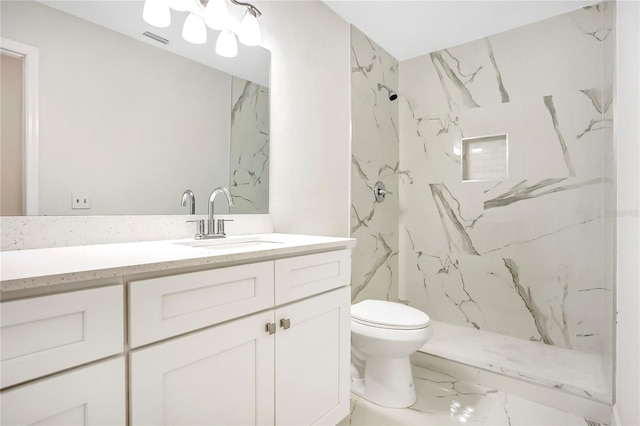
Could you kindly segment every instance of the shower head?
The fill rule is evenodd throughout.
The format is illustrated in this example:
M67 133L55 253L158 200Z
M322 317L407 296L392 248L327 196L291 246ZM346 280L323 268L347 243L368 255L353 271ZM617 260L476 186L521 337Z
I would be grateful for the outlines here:
M383 84L378 83L378 89L379 91L384 88L388 93L388 97L390 101L394 101L396 100L398 96L396 92L390 89L390 88Z

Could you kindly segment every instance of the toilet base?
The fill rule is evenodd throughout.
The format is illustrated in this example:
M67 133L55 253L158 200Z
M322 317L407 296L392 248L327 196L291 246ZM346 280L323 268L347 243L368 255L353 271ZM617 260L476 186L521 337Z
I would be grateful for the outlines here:
M364 380L360 379L352 380L351 389L353 393L381 406L392 408L405 408L413 405L416 401L416 396L410 362L409 358L394 358L370 357L365 360L364 376Z

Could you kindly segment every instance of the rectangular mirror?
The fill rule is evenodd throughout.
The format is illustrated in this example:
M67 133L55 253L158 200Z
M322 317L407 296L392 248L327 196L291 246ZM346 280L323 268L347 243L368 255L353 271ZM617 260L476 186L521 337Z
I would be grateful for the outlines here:
M179 36L187 13L172 11L172 24L167 28L153 28L142 20L143 1L3 1L0 5L3 57L20 57L20 53L4 46L5 42L15 42L38 49L38 123L37 152L17 154L25 157L23 176L36 169L37 182L25 180L25 201L10 212L4 202L2 215L18 215L34 211L40 215L128 215L187 214L190 209L181 206L182 193L189 188L196 196L196 214L206 214L209 195L216 186L228 187L233 196L234 206L229 210L224 202L217 203L217 213L268 213L269 135L269 76L270 54L265 48L239 45L238 57L222 58L213 51L218 32L208 29L208 41L201 45L189 44ZM166 45L142 34L146 31L169 41ZM8 152L9 137L2 134L2 153ZM28 207L28 191L37 193L33 207ZM74 198L82 197L82 203L73 203Z

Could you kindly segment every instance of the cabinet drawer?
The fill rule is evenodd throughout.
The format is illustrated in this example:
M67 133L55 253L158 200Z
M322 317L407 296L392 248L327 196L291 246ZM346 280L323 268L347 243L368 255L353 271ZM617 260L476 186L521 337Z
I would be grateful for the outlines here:
M67 426L78 425L122 425L126 424L125 399L125 377L124 358L121 357L78 369L6 391L1 394L2 425L63 425Z
M251 264L135 281L129 284L130 337L131 346L135 347L201 328L273 306L273 261Z
M2 371L1 380L2 388L9 386L122 352L124 343L123 304L123 287L119 285L2 303L0 337L2 342L0 367Z
M336 251L276 260L275 265L275 301L277 305L317 294L329 290L350 284L351 276L351 250L346 250Z

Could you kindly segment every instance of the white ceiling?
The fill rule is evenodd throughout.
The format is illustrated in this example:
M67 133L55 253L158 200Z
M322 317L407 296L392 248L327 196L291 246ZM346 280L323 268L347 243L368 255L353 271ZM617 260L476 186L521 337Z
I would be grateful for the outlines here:
M480 0L472 1L466 0L378 1L363 0L359 1L323 1L328 6L344 19L355 26L397 59L401 61L518 27L571 11L596 2L579 0Z

